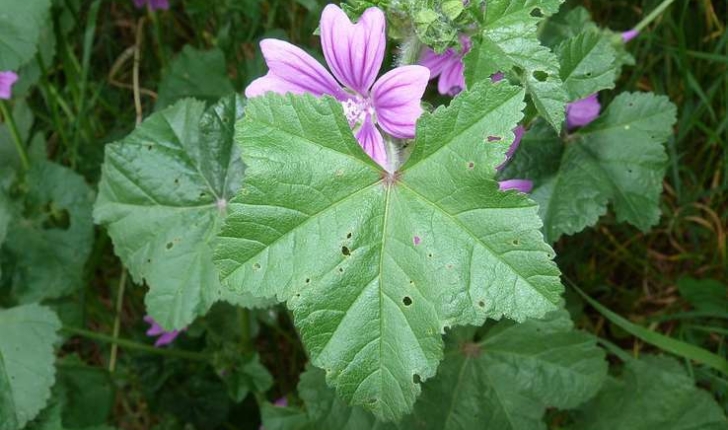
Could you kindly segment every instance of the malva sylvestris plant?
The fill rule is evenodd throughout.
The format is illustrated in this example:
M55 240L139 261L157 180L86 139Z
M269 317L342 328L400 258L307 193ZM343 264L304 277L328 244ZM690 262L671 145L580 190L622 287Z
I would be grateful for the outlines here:
M23 149L29 128L0 102L22 161L0 184L0 203L14 202L0 208L0 243L12 262L6 309L0 309L0 388L7 382L10 401L0 401L0 417L13 416L9 429L18 430L34 419L46 427L83 428L100 423L66 424L71 376L56 377L54 348L60 331L113 344L108 370L112 375L123 347L170 358L159 380L164 389L189 378L195 400L252 417L249 428L288 429L542 429L549 410L576 428L657 428L663 416L695 414L696 428L720 425L723 413L674 359L647 354L638 359L622 352L609 362L596 337L573 327L552 243L597 224L605 213L645 231L659 220L659 199L676 108L666 97L647 93L620 93L614 89L621 70L634 62L627 48L657 14L622 34L599 28L584 8L566 9L559 0L511 0L420 2L353 1L323 7L318 30L324 63L296 45L269 37L259 42L266 69L232 84L225 51L186 46L164 71L154 112L142 121L142 103L136 106L140 123L130 134L106 146L97 193L73 170ZM85 263L94 246L94 223L104 228L123 267L116 291L120 310L127 282L145 286L146 325L137 342L122 339L120 312L115 316L113 336L68 327L48 304L68 298L84 281ZM260 343L284 350L300 340L306 364L296 388L273 377ZM260 339L281 329L280 320L291 320L299 339ZM130 8L169 9L167 0L134 0ZM16 75L0 73L0 97L7 99ZM20 71L32 59L6 56L2 67ZM701 370L721 370L721 361L698 354ZM233 24L205 41L227 45ZM197 423L199 427L223 425L211 412ZM198 99L172 95L180 84ZM39 256L44 256L44 271L31 271ZM169 17L151 14L155 26ZM659 417L639 413L642 409L659 411Z

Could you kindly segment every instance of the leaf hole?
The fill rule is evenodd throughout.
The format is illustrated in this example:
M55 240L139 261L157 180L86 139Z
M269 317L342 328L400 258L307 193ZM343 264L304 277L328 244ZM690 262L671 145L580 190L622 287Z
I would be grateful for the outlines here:
M468 168L469 170L473 170L473 169L475 165L475 163L471 161L471 162L468 163Z
M255 269L256 271L261 269L261 265L258 263L254 263L252 267L253 267L254 271Z
M429 258L432 258L433 256L432 252L431 254L430 252L428 255Z
M421 377L417 374L413 374L413 383L418 384L422 383L421 382Z
M352 234L353 233L349 232L346 237L347 239L351 239L352 235Z
M350 256L351 254L351 253L349 249L347 246L342 246L341 251L342 254L346 256Z
M547 73L543 71L538 70L533 72L533 77L540 82L544 82L548 79L548 75Z
M530 16L539 18L543 17L543 14L540 8L535 8L530 12Z
M412 300L409 296L405 296L403 299L403 304L406 306L410 306L412 304Z
M338 271L341 273L345 272L344 271L344 269L340 267L339 266Z
M485 306L484 300L483 302L482 300L478 302L478 306L482 308L486 307Z
M512 242L511 242L513 246L518 246L520 243L519 239L515 238L517 239L513 239Z
M174 246L173 242L168 242L166 245L166 249L168 250L172 248Z
M310 282L310 278L306 278L305 281L306 284L309 284Z
M174 181L175 184L178 185L179 185L179 178L175 178Z
M43 229L53 229L68 230L70 226L70 213L65 208L58 208L54 203L50 203L45 206L44 211L47 215L42 224Z

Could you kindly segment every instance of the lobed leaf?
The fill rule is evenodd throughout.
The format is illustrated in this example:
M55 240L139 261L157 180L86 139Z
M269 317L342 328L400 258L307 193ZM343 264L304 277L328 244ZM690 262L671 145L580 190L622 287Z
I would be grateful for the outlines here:
M625 93L616 97L599 119L573 135L564 147L559 136L542 126L536 126L528 133L513 161L504 173L505 177L525 177L536 181L531 197L540 204L540 214L544 222L544 234L549 241L556 241L562 234L573 234L595 224L600 216L606 213L608 203L612 204L618 221L626 221L645 231L658 222L660 213L659 202L667 158L663 144L671 135L676 113L675 107L666 97L649 94ZM548 172L549 159L559 158L558 167ZM541 162L545 166L533 172L532 167Z
M55 370L54 365L55 357L53 346L58 338L56 333L62 326L55 313L46 307L35 304L0 310L0 418L0 430L16 430L22 428L39 413L50 397L50 390L55 380Z
M426 430L513 429L522 430L546 428L543 417L547 407L574 408L595 396L607 377L607 365L604 352L597 347L595 337L575 331L566 311L550 313L544 320L533 320L523 323L501 322L489 328L478 342L473 340L474 328L457 329L449 334L445 358L436 377L423 385L423 394L415 405L413 413L395 425L381 422L361 408L348 406L335 396L335 392L326 386L324 372L310 367L302 376L298 387L299 397L304 401L305 411L292 408L264 408L264 424L266 428L331 430L338 429L421 429Z
M532 320L519 324L504 321L490 329L479 342L474 342L471 336L464 336L450 344L436 378L424 385L423 393L412 414L399 424L401 429L475 429L484 428L521 430L546 428L542 419L547 407L573 408L594 396L606 378L607 366L604 352L596 346L594 337L574 330L567 311L550 313L543 321Z
M90 253L93 241L93 224L91 216L93 193L82 177L66 167L41 159L35 159L26 175L24 187L27 191L11 208L12 215L4 247L16 264L12 283L14 296L23 304L50 298L58 298L73 292L84 284L83 269Z
M231 95L205 111L204 102L187 99L151 116L132 133L121 141L107 145L98 196L94 209L95 222L106 225L114 244L114 248L136 282L146 281L150 289L145 300L150 315L167 330L180 329L191 323L196 316L204 314L216 300L225 299L245 305L260 304L246 296L229 297L219 284L219 276L212 262L212 251L208 243L215 235L227 210L228 201L239 187L243 172L243 165L239 157L239 148L233 144L234 122L243 115L243 104L239 98Z
M563 0L493 0L488 2L480 34L473 41L473 45L470 51L464 58L466 84L471 87L475 82L487 80L496 72L508 72L516 77L526 89L539 113L556 129L560 130L565 117L564 110L568 98L559 73L559 59L546 47L542 46L537 37L537 24L546 17L556 12Z
M622 376L618 379L610 379L595 399L585 405L575 414L576 428L582 430L600 430L615 429L648 430L654 429L675 430L699 429L706 430L728 428L726 417L722 410L709 393L696 387L694 381L677 361L671 358L648 355L639 360L634 359L627 362Z
M349 404L366 406L382 419L393 420L410 411L423 381L433 376L442 354L441 334L445 326L482 322L487 318L509 317L521 321L556 308L562 290L551 250L542 240L536 206L522 194L500 192L493 177L513 137L512 131L521 117L523 90L503 83L484 83L457 97L450 106L420 118L414 152L402 170L393 174L381 170L359 147L337 101L327 98L269 95L251 100L237 133L248 168L243 188L233 201L214 254L225 285L239 292L287 302L313 364L326 370L327 380Z
M16 70L35 55L41 31L46 20L51 4L50 0L29 0L25 1L9 0L0 0L0 71Z

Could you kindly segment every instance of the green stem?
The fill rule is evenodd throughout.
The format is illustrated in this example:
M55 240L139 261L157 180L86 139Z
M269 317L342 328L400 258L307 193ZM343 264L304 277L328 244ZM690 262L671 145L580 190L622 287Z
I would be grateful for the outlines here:
M89 339L114 344L128 349L140 351L152 354L186 359L200 361L207 361L211 359L211 355L196 352L173 349L169 349L159 348L121 338L116 338L103 334L79 328L63 326L62 330L72 335L80 336Z
M120 319L123 306L123 300L126 283L127 272L123 265L119 283L117 294L114 325L113 326L113 339L118 340L120 328ZM118 348L118 344L114 342L111 349L109 364L109 372L112 373L115 371Z
M10 113L4 101L0 101L0 111L9 130L15 145L24 170L29 170L29 159L21 137L19 133L13 117Z
M634 27L634 30L641 31L653 21L661 15L675 0L663 0L661 4L656 8L648 15Z

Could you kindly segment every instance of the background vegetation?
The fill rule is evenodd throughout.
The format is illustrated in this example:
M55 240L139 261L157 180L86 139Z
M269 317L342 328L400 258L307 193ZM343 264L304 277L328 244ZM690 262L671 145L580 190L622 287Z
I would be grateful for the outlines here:
M667 144L670 161L662 198L663 217L659 225L646 235L608 215L594 228L562 240L555 246L567 288L567 302L578 326L635 355L659 349L606 318L603 312L586 303L570 285L576 285L607 308L641 326L728 357L728 286L728 249L728 42L726 1L678 0L629 47L638 64L625 70L619 89L667 94L680 110L674 137ZM90 185L98 182L105 144L127 135L141 118L187 95L213 100L231 89L241 93L246 84L266 71L256 44L263 37L284 38L317 52L318 37L314 36L323 0L170 0L171 10L155 12L136 9L131 1L56 0L54 5L52 34L46 35L56 50L39 54L38 68L21 75L15 94L29 91L28 106L35 119L30 135L41 134L46 142L33 150L47 152L49 158L77 170ZM251 339L241 331L238 316L231 308L219 304L175 342L176 349L144 349L152 343L145 335L144 287L127 284L118 309L119 288L127 282L104 229L97 228L94 249L86 267L84 287L72 299L55 302L65 326L109 335L65 331L72 340L64 345L62 366L75 366L80 362L112 370L106 389L96 397L112 399L106 408L110 423L124 429L173 428L182 420L204 428L234 428L230 422L258 425L256 398L234 405L203 359L217 340L202 335L209 326L238 342L241 351L257 350L277 382L269 392L270 401L295 392L298 377L307 359L286 312L260 312L252 320L252 331L261 335ZM598 23L618 31L628 30L659 4L659 0L571 2L589 9ZM701 386L709 390L728 412L728 379L684 360L685 364ZM206 50L206 62L191 61L193 49ZM120 340L118 352L111 345L116 324ZM230 83L216 81L223 70ZM34 75L39 84L28 88ZM139 100L135 100L133 87L138 87ZM550 423L559 428L558 415Z

